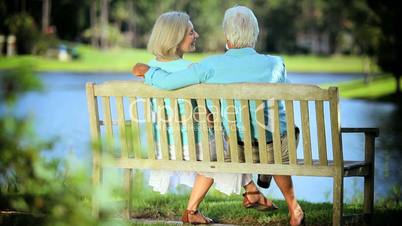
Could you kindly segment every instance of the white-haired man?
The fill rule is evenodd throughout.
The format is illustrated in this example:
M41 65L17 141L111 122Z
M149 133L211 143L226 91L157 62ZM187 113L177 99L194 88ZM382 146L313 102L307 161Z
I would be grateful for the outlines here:
M133 69L134 74L141 77L145 75L145 83L161 89L175 89L199 83L236 83L245 82L256 83L254 82L283 83L287 82L286 72L283 60L279 57L260 54L256 52L254 48L259 33L258 22L254 14L249 8L242 6L236 6L226 10L223 22L223 28L227 44L228 50L225 54L208 57L198 63L191 65L188 69L181 71L172 73L168 73L158 68L149 67L143 64L137 64ZM291 225L300 225L304 223L304 214L300 206L295 197L291 176L273 175L275 181L283 194L288 205L289 212L291 217L290 222ZM256 192L248 192L244 193L244 202L245 206L257 204L263 200L260 193L256 188ZM286 124L284 106L280 103L279 108L280 124L282 139L286 139ZM270 176L264 175L259 175L259 183L268 188ZM282 154L283 162L289 161L288 152L286 145L282 145ZM239 133L240 148L243 138L243 133L242 122L239 121L237 125ZM257 129L256 122L252 121L251 125L254 138L257 139ZM271 156L271 161L273 164L272 151L272 144L267 144L268 156ZM272 141L272 134L267 130L266 135L267 141ZM227 125L228 119L222 114L223 125ZM268 122L268 109L265 109L265 122ZM252 104L250 107L250 114L255 114Z

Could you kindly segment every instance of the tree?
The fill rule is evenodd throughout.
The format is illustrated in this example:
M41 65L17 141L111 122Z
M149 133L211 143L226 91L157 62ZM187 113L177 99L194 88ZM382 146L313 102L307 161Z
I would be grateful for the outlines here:
M43 0L42 11L42 32L46 32L49 26L50 20L51 2L51 0Z
M90 41L92 46L94 47L98 47L98 36L96 31L97 25L97 1L95 0L91 0L90 5L90 23L92 34L91 32Z
M396 94L397 98L401 97L400 77L402 73L402 66L399 61L402 59L402 52L401 39L402 41L401 29L397 29L397 24L402 18L402 14L401 9L396 2L392 1L385 1L367 0L369 6L378 16L378 25L381 30L381 34L377 51L377 62L383 71L391 73L395 77L396 81Z
M100 44L101 48L104 49L107 47L107 36L109 20L108 18L109 16L109 0L101 0L100 9L101 13L100 14L100 26L101 30L100 35L101 35Z

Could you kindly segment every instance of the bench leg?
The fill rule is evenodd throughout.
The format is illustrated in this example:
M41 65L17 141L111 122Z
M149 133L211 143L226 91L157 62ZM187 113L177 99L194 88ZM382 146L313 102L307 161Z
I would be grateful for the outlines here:
M130 219L131 215L132 195L132 186L133 170L131 169L124 169L123 187L125 196L125 205L123 213L124 218L129 219Z
M342 174L340 171L333 179L333 220L333 225L336 226L342 225L343 207L343 179Z
M365 219L370 225L374 207L374 170L375 172L374 163L374 152L375 140L373 136L370 136L366 135L365 142L365 160L371 163L369 175L364 177L364 198L363 209L365 217Z
M92 216L96 218L100 217L99 216L99 201L97 195L100 185L101 187L102 179L102 170L99 164L96 164L96 162L94 162L92 172L93 172L92 177L93 192L92 199Z

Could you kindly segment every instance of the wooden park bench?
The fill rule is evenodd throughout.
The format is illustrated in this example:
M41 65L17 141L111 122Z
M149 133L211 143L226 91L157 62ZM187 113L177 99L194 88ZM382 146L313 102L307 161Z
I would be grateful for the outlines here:
M93 142L93 182L95 186L100 185L102 178L102 170L106 167L122 168L124 172L124 188L129 195L131 191L133 169L173 170L186 171L215 172L329 177L333 177L333 225L341 225L343 221L343 177L364 177L364 216L371 216L373 211L374 175L374 159L375 139L380 131L376 128L341 128L339 104L339 93L336 87L325 89L312 85L286 84L208 84L196 85L172 91L159 90L137 81L111 81L100 84L87 83L86 88L89 111L91 138ZM260 125L264 125L263 104L269 103L272 128L274 152L274 164L268 164L266 145L259 145L259 161L255 162L252 152L252 144L266 144L266 136L260 136L256 142L251 139L249 102L253 101L257 107L256 115ZM170 98L174 117L169 117L164 121L158 120L159 131L166 131L167 123L173 127L176 148L174 161L169 154L166 133L160 132L160 145L162 152L162 159L156 158L151 102L155 98L160 113L165 116L164 99ZM350 147L342 147L342 133L365 133L365 159L361 161L344 161L344 152L355 152ZM280 151L280 132L278 116L278 101L285 103L289 153L289 164L282 163ZM206 100L210 100L214 106L212 110L216 144L216 159L212 158L208 145L208 132ZM220 101L226 100L230 129L227 133L230 157L225 156L223 145L221 116ZM239 153L237 147L238 141L234 101L239 101L241 105L241 114L244 124L244 153ZM193 117L191 104L186 105L187 120L173 120L179 118L177 103L178 99L197 101L198 109L197 117ZM186 123L187 129L190 161L183 160L180 129L180 123ZM202 160L197 159L194 138L194 120L197 120L201 129ZM301 135L299 145L302 150L296 153L295 122L300 122ZM126 217L130 217L130 206L132 199L127 199L124 213ZM93 199L93 214L98 215L98 201ZM265 134L265 127L258 126L259 134ZM113 156L113 162L104 156ZM116 153L111 154L111 150L120 150ZM244 154L244 162L239 156Z

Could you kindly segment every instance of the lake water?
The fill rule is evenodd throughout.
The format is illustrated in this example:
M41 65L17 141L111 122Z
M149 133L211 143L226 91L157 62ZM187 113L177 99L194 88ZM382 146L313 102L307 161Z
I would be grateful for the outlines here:
M45 91L40 93L28 93L19 101L18 108L20 114L31 114L35 120L35 129L42 138L59 138L51 155L61 157L73 154L90 163L89 138L89 126L85 90L85 83L91 81L98 83L110 80L130 80L134 78L129 74L110 74L104 73L88 74L56 72L58 73L41 73L40 77L45 85ZM342 127L380 127L380 137L376 140L375 173L375 200L390 196L392 189L396 188L400 190L402 179L400 174L402 167L400 163L402 159L401 147L402 127L399 117L401 112L394 104L364 101L360 100L341 100L341 117ZM296 196L300 199L315 202L332 201L332 179L315 177L294 177ZM361 78L361 75L304 74L289 73L289 79L294 83L318 84L343 81ZM347 149L354 150L365 145L362 135L348 135L343 137L344 159L363 160L364 156L363 148L361 151L348 152ZM353 178L345 178L345 202L349 202L357 194L362 194L363 179ZM275 185L263 193L274 198L282 198L280 191Z

